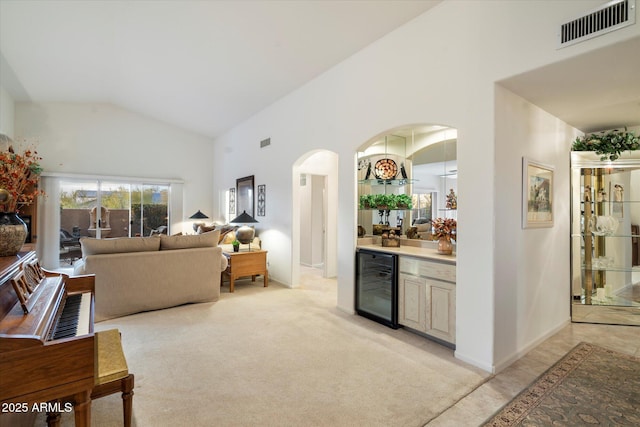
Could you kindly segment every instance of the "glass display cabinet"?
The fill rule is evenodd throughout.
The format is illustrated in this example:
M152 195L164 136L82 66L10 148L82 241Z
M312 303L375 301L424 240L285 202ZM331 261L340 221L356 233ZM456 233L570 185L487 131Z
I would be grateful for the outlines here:
M640 246L640 152L625 153L616 161L601 161L600 156L590 152L571 152L571 159L571 220L572 303L571 316L573 322L640 325L640 256L638 250Z

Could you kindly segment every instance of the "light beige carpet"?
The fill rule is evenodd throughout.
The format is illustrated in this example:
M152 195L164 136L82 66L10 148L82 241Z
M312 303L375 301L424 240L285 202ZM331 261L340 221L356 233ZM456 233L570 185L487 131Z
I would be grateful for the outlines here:
M272 282L268 288L263 288L259 278L255 285L246 280L238 283L234 294L228 293L228 286L223 287L221 299L217 303L190 305L116 319L96 324L96 330L117 328L122 332L123 344L130 370L136 377L133 416L136 426L422 426L483 382L490 375L454 359L453 351L404 330L393 330L358 316L346 314L336 309L335 288L324 286L313 289L289 289ZM114 395L94 401L92 408L93 426L122 426L120 396ZM63 425L73 425L72 414L64 414ZM42 415L37 422L45 422Z

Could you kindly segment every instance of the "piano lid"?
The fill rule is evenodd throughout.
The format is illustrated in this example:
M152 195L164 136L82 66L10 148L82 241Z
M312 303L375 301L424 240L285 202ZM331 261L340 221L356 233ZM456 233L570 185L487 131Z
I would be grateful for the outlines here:
M15 302L14 306L4 318L0 319L0 352L13 349L15 345L8 342L12 339L19 339L24 340L21 346L26 347L33 345L43 345L47 340L48 334L65 292L62 276L46 277L39 285L29 299L33 301L30 313L25 314L19 302Z

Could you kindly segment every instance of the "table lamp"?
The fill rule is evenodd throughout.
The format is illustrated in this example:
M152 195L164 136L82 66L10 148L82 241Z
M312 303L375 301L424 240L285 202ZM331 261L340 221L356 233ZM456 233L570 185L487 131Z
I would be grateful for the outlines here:
M255 228L245 225L241 225L236 231L236 239L240 242L244 244L249 244L253 241L255 234ZM232 224L239 224L255 223L259 222L250 215L243 211L244 212L229 222ZM250 245L249 248L250 251Z
M209 217L204 214L199 210L196 213L189 217L189 219L197 219L195 220L202 219L208 219ZM193 228L196 233L198 229L198 227L203 226L204 226L204 222L200 222L198 221L193 223Z

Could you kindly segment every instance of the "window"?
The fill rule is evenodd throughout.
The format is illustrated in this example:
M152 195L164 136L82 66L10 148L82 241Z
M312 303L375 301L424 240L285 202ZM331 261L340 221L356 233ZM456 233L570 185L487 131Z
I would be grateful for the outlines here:
M182 182L171 180L166 181L112 177L77 176L69 174L62 176L43 175L42 184L48 196L39 205L42 230L37 243L44 266L48 268L67 267L82 255L79 241L81 237L109 238L147 236L154 234L170 234L171 218L175 215L173 225L179 228L182 216Z
M414 193L412 196L412 206L413 206L411 218L415 219L425 219L430 221L432 219L433 203L433 193L419 194Z

